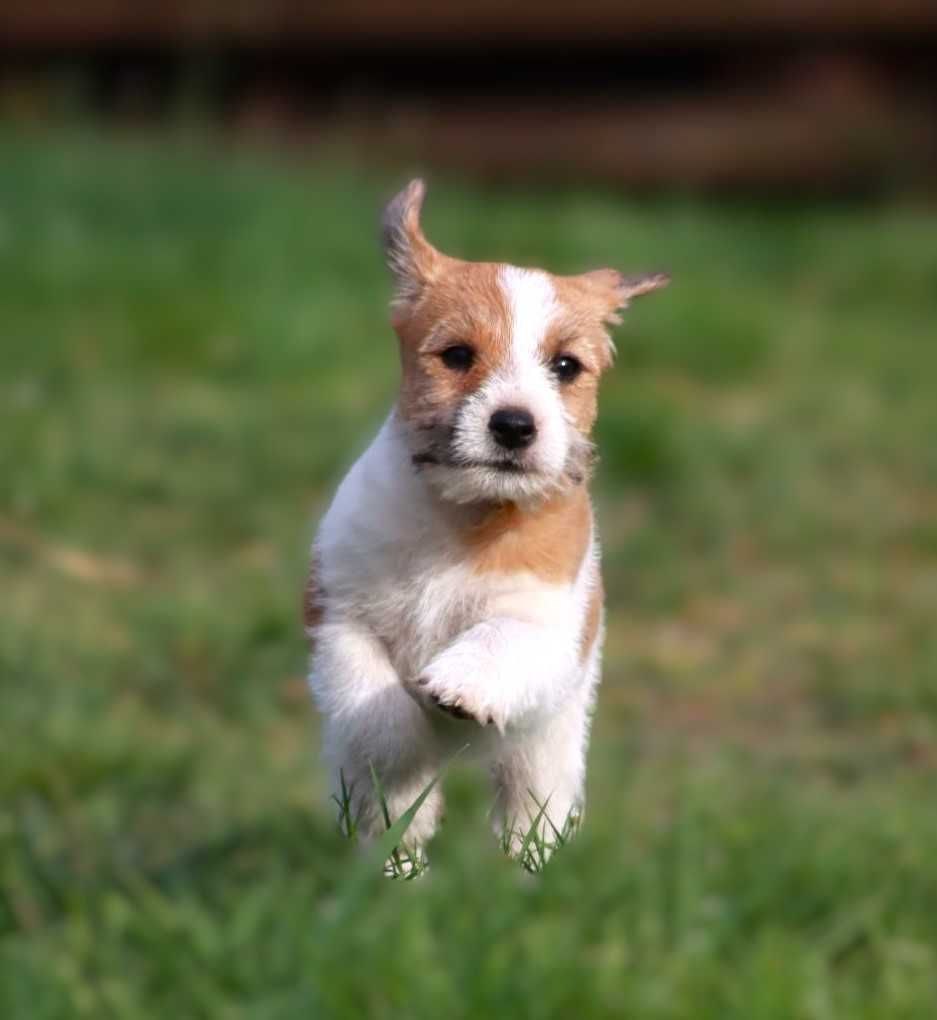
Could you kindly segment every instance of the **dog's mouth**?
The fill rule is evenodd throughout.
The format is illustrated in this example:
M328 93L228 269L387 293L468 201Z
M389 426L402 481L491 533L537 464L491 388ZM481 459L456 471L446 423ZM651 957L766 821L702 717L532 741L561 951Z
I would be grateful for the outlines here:
M587 437L581 437L571 444L567 457L562 469L555 478L513 454L500 457L471 459L459 454L454 449L455 430L451 425L428 423L416 427L415 434L419 439L416 452L411 453L411 461L417 470L436 467L454 471L483 470L497 475L521 478L539 484L579 484L588 479L596 459L594 446Z
M448 456L444 456L432 451L423 451L412 455L411 459L413 464L418 467L433 466L442 466L452 469L466 469L479 468L512 474L534 474L538 472L512 459L473 460L459 459Z
M477 461L469 462L469 466L478 467L509 473L520 474L534 474L539 473L532 469L514 460L489 460L487 461Z
M539 472L524 463L514 454L493 458L469 458L458 454L453 448L455 429L450 425L432 423L419 426L417 431L421 438L420 449L411 455L411 460L416 468L433 467L443 467L453 470L483 469L506 474L521 475L534 475Z

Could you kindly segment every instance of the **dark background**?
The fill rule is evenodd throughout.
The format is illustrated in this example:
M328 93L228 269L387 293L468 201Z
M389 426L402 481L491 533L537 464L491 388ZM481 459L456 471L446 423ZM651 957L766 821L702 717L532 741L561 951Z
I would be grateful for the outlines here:
M629 186L722 189L861 191L898 187L932 189L937 165L937 6L930 0L842 2L658 2L513 3L354 2L124 3L100 0L70 5L41 0L0 11L0 77L4 107L22 117L38 117L82 106L125 122L154 122L194 107L228 131L315 147L339 140L370 157L427 163L490 178L599 179Z

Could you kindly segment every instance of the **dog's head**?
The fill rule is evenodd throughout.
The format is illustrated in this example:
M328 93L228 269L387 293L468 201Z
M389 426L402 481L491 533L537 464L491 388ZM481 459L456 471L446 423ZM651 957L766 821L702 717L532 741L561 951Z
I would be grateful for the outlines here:
M457 502L535 500L584 479L592 458L591 430L595 419L598 379L611 362L614 349L607 330L632 298L665 286L668 276L658 273L628 277L608 268L568 277L497 263L467 262L441 254L425 239L419 223L425 185L416 179L387 205L383 220L384 251L398 286L391 317L401 345L402 379L399 412L406 425L413 460L443 497Z

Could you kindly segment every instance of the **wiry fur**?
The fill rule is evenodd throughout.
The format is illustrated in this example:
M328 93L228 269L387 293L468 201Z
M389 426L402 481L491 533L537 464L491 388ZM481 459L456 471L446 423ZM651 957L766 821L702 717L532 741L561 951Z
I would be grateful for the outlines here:
M340 773L350 788L359 831L373 836L384 826L371 784L370 767L378 772L392 817L400 816L436 773L448 754L466 743L490 765L495 784L497 827L515 832L526 830L542 804L556 828L581 812L589 720L599 673L602 610L597 538L586 491L597 380L612 358L605 326L633 296L666 283L662 276L625 279L610 269L568 278L509 266L465 262L440 254L425 240L418 221L424 186L415 181L389 204L384 217L385 252L398 286L392 319L400 340L403 373L400 399L372 444L345 477L318 531L306 599L306 628L313 645L310 685L324 720L324 750L337 788ZM532 413L538 433L528 449L506 452L493 441L488 419L503 407L520 407ZM407 835L411 845L421 847L433 832L442 810L438 786L424 803ZM476 355L472 369L457 373L444 367L439 356L452 343L470 344ZM557 354L573 354L585 367L579 380L561 385L549 364Z

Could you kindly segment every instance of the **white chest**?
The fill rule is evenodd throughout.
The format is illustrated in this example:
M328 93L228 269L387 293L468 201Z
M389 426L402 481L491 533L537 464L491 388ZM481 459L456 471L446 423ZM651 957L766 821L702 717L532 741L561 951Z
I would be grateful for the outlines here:
M582 577L562 586L548 583L529 573L478 573L448 524L433 510L431 502L423 496L408 467L385 442L382 435L346 476L321 526L316 545L321 579L330 605L363 624L381 639L395 668L403 676L413 676L457 636L475 624L502 615L569 630L573 641L583 618Z

